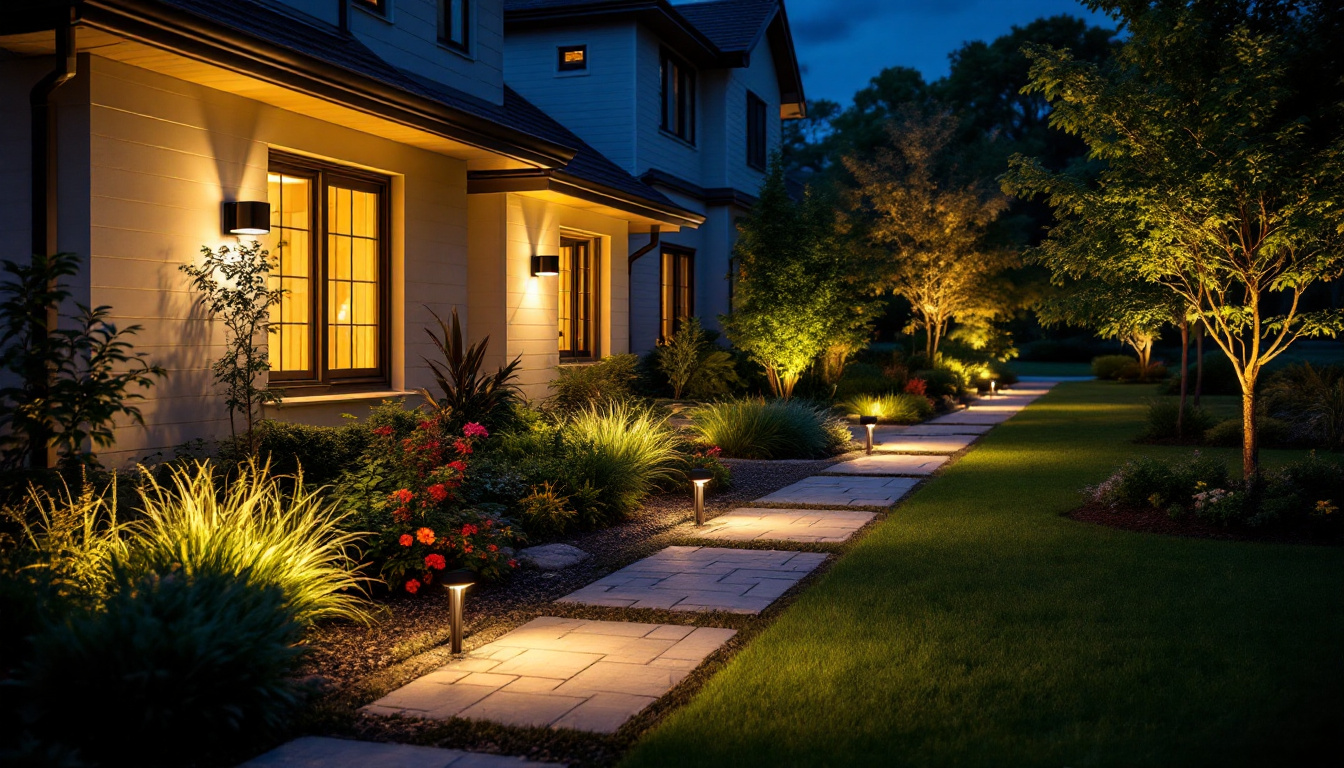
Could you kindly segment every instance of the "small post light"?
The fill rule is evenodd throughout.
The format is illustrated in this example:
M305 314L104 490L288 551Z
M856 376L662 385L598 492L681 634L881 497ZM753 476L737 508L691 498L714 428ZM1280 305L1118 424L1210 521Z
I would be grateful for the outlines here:
M875 426L878 420L876 416L860 416L860 424L866 427L865 450L868 455L872 454L873 450Z
M224 230L227 234L240 235L260 235L270 233L270 203L260 201L232 201L223 203L222 217Z
M531 274L538 277L545 276L555 276L559 274L559 254L553 255L535 255L531 257Z
M992 397L997 395L997 380L992 378L990 383L991 389L991 395Z
M458 654L462 652L463 629L463 614L465 595L466 590L474 584L476 576L471 572L466 570L455 570L443 573L439 577L439 582L448 590L450 597L450 649L452 654Z
M693 468L688 471L688 476L693 486L695 526L700 527L705 524L704 497L706 487L713 478L711 470L707 468Z

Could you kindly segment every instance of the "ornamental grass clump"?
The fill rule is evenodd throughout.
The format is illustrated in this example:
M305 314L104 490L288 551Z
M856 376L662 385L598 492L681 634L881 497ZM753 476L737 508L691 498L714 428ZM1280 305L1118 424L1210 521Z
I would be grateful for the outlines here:
M199 462L171 469L165 484L150 477L141 495L142 518L129 526L128 559L132 573L181 574L189 578L197 573L234 574L241 582L259 589L277 588L284 597L284 610L303 626L324 619L368 620L367 604L362 596L366 579L359 575L356 554L361 535L342 530L344 515L325 499L324 489L305 489L301 475L282 488L264 464L246 463L233 476L221 477L210 462Z
M606 520L590 520L586 522L598 524L620 519L634 512L648 494L661 485L673 481L682 464L681 450L683 441L663 416L646 407L629 402L617 402L580 411L565 421L562 430L568 448L566 457L568 486L580 497L584 496L583 489L590 489L588 495L594 496Z
M920 422L932 415L933 407L927 396L911 393L859 396L851 398L842 404L843 411L852 416L875 416L882 424L912 424ZM911 383L916 382L924 383L918 379L910 379Z
M800 401L744 399L701 406L691 411L692 429L700 442L719 447L725 457L749 459L792 459L825 457L842 449L849 441L848 430L823 407ZM845 430L842 442L840 430Z

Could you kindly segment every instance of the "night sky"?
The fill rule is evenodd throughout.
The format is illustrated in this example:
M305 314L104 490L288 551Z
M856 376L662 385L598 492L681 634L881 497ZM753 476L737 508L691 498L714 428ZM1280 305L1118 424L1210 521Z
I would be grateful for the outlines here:
M1040 17L1066 13L1084 17L1097 26L1114 26L1109 18L1088 11L1074 0L784 0L799 59L804 71L804 86L808 99L828 98L846 105L871 77L887 66L901 65L916 68L930 81L948 73L948 54L969 40L989 40Z

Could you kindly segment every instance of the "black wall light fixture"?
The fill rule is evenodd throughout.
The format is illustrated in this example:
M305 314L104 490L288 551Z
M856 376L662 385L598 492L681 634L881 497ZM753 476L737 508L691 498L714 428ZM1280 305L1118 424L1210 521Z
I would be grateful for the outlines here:
M269 202L253 201L223 202L223 228L226 233L236 235L258 235L270 233L270 206Z
M531 274L534 276L554 276L559 274L559 256L558 255L535 255L531 257Z

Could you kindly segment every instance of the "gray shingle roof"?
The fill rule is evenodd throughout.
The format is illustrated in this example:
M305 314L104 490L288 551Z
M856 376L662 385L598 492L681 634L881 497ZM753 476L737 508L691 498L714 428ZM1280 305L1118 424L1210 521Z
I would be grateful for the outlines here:
M709 0L711 1L675 5L676 10L722 50L726 52L748 51L760 38L766 25L773 17L779 5L778 0Z

